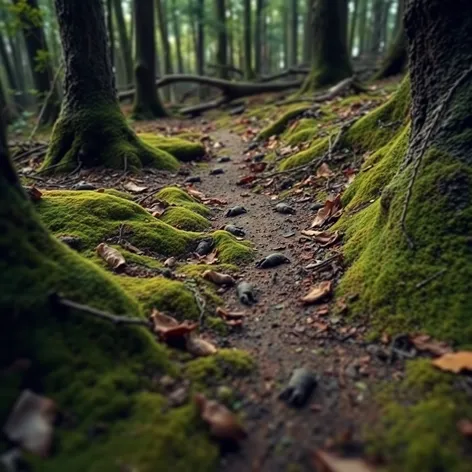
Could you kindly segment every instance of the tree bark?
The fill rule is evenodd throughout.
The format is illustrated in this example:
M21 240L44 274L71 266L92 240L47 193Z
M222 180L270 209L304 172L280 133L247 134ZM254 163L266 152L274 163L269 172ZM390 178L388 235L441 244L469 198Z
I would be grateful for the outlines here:
M53 168L60 171L74 169L79 163L84 167L104 165L110 167L128 169L138 168L144 165L159 165L158 155L155 151L142 143L127 125L118 103L114 76L112 70L106 32L104 9L101 1L91 0L82 0L78 2L66 0L55 0L65 63L65 93L60 117L54 128L48 153L44 165L44 169Z
M115 51L114 32L113 13L113 9L112 0L107 0L106 8L106 12L107 28L109 45L110 53L110 58L113 69L115 65Z
M360 0L362 3L362 7L360 12L359 33L359 56L361 56L366 52L368 44L368 29L367 27L368 23L367 21L370 3L370 0Z
M168 29L167 18L166 0L156 0L156 8L158 21L161 40L162 52L164 65L163 72L166 75L172 74L173 69L171 48L170 46ZM172 94L170 88L164 91L165 98L169 100Z
M384 79L392 76L404 73L408 62L407 49L407 43L403 26L402 24L399 31L398 31L394 41L391 46L388 53L383 62L381 68L374 77L374 80Z
M306 0L304 30L303 58L304 64L310 64L312 59L313 30L313 12L314 0Z
M252 32L251 9L251 0L244 0L243 10L244 14L244 19L243 23L244 27L244 71L246 79L253 79L252 60Z
M347 43L347 4L346 0L316 0L313 22L313 30L316 35L313 39L313 58L311 66L311 72L302 88L302 93L310 92L318 88L334 84L339 82L343 79L351 76L353 72L350 61L350 56Z
M114 9L120 45L121 52L123 60L125 72L126 82L127 85L131 85L134 80L133 65L130 41L126 30L126 26L122 6L122 0L114 0ZM134 17L132 20L134 21Z
M262 36L262 28L264 5L264 0L256 0L255 30L255 39L254 44L255 48L255 73L258 78L262 73L262 57L263 53Z
M225 0L215 0L215 17L217 32L217 46L216 61L220 68L219 72L220 78L224 79L228 79L228 73L225 67L228 63L227 56L228 42L228 38L226 20L226 9Z
M196 54L197 74L202 76L204 75L205 53L205 29L204 31L205 15L204 0L197 0L197 8L196 12L197 22L197 47Z
M354 8L350 24L349 50L352 52L355 44L355 38L357 23L359 15L359 4L360 0L354 0Z
M177 5L175 0L171 0L171 13L173 29L173 33L175 38L176 51L177 61L177 70L180 74L184 72L183 58L182 51L182 44L180 26L179 18L183 17L182 11L178 11Z
M134 0L135 7L136 53L136 64L135 71L136 91L133 115L136 119L149 119L163 117L167 115L159 99L154 82L156 74L155 67L156 54L155 41L154 14L154 5L153 0Z
M20 16L22 24L22 28L35 85L41 99L39 109L42 107L42 100L46 98L49 94L54 75L52 68L46 40L42 24L37 22L27 13L21 11ZM50 125L55 121L58 115L60 106L57 91L53 89L51 97L41 117L40 125ZM38 10L37 0L27 0L27 3L30 8L36 11ZM13 0L16 6L19 4L19 0Z
M377 58L380 51L380 47L382 34L382 26L383 4L383 0L373 0L372 19L372 35L370 45L369 52L372 58Z
M291 0L290 17L290 57L289 66L296 66L298 63L298 0Z

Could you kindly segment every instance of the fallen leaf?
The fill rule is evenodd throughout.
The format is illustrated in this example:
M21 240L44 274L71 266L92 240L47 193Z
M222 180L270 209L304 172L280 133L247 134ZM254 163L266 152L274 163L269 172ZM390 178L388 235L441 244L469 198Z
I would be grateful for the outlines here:
M206 198L202 199L202 202L207 205L227 205L228 202L226 200L215 198Z
M152 215L152 216L156 218L160 218L165 212L169 206L166 202L162 202L161 201L154 203L151 207L147 209Z
M420 351L426 351L438 356L441 356L448 353L452 353L452 349L446 342L442 341L434 340L431 336L424 334L420 334L415 336L410 337L412 344Z
M203 201L206 197L204 193L197 190L191 187L187 187L187 191L190 195L199 200Z
M468 438L472 438L472 421L468 419L462 419L457 422L457 428L460 433L464 436Z
M51 446L53 431L53 424L57 410L55 402L46 397L38 395L29 390L23 390L15 404L11 413L7 420L3 430L4 434L12 441L21 445L23 449L43 457L47 456Z
M332 281L323 281L311 290L306 296L301 299L304 303L309 304L316 303L331 294L332 290Z
M209 400L202 394L196 394L194 399L200 413L201 418L210 426L210 431L211 435L219 439L228 440L239 441L245 438L247 434L235 415L225 406L213 400Z
M224 309L220 307L216 307L216 315L220 317L228 324L232 326L238 326L242 325L243 321L243 319L246 315L246 313L244 312L229 312Z
M233 285L235 284L235 280L232 276L214 271L210 270L207 270L203 273L202 277L206 280L210 281L217 285Z
M463 371L472 371L472 352L468 351L460 351L458 352L445 354L438 358L433 360L432 363L434 366L444 371L452 372L457 374Z
M138 255L142 255L145 253L138 248L137 248L127 241L122 241L120 244L123 248L129 251Z
M318 317L321 316L325 316L329 314L330 309L328 304L325 304L320 306L314 311L314 315Z
M322 247L327 247L337 242L340 236L339 231L335 231L334 233L327 231L303 230L300 234L313 237L313 240L318 243Z
M198 323L194 323L187 321L180 323L174 318L164 314L153 308L150 318L153 324L153 330L161 339L165 341L178 338L183 338L198 327Z
M248 184L254 182L257 178L257 176L253 175L248 175L243 177L235 184L238 185L243 185Z
M25 187L25 189L28 195L29 199L33 202L35 202L41 200L42 196L42 192L34 186L28 186L30 187Z
M129 191L133 193L141 193L147 190L149 188L137 185L135 182L131 181L130 181L125 184L124 183L124 188Z
M356 176L356 172L354 169L350 168L343 170L343 173L347 180L347 184L351 184L354 180Z
M250 164L250 171L254 173L259 173L263 172L266 168L267 167L267 163L265 162L260 162L258 163L254 163Z
M218 252L216 249L203 258L201 259L205 264L210 265L216 264L218 261Z
M198 337L195 333L191 333L186 336L186 348L189 353L194 355L198 357L204 357L215 354L217 352L217 348L212 344L210 342Z
M342 458L317 448L313 455L313 461L315 469L319 472L374 472L374 469L367 464L364 460L357 458Z
M97 246L96 251L101 258L105 260L105 261L112 269L117 270L124 268L126 265L126 260L119 251L109 246L104 243L101 243Z
M323 225L331 218L336 218L340 216L342 211L342 206L341 202L340 195L338 195L332 200L327 200L322 208L319 209L317 214L311 226L312 228L319 227Z
M316 173L316 177L319 178L328 178L333 176L334 174L334 172L329 168L328 164L324 163L322 163L319 167Z

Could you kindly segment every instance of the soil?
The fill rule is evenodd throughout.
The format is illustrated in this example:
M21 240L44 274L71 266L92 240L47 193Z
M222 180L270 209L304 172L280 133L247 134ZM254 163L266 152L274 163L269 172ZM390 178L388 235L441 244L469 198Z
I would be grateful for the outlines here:
M213 230L231 222L247 231L245 239L254 243L257 254L254 262L239 268L238 279L249 282L257 288L257 303L249 308L238 301L235 288L221 294L229 311L246 311L243 327L234 327L228 337L215 336L219 347L233 347L249 351L258 366L250 376L236 380L229 386L240 398L239 410L249 437L236 452L232 451L222 455L219 469L224 472L249 471L313 471L312 457L314 449L331 447L356 456L364 454L361 439L364 429L372 423L378 413L373 398L378 383L402 375L402 363L382 360L374 353L375 348L389 354L389 344L373 346L364 339L368 327L364 321L350 320L345 300L328 299L325 304L305 305L299 300L314 286L323 280L333 280L334 287L344 271L340 243L324 249L300 233L308 228L316 213L312 208L316 201L301 194L280 200L272 188L259 192L236 184L242 177L248 174L248 160L260 150L243 153L249 144L236 134L226 130L212 131L202 122L198 127L209 134L212 140L224 145L219 154L229 156L231 162L217 163L215 158L206 165L186 164L183 168L187 170L171 178L166 174L150 171L137 178L138 185L147 186L149 192L174 183L182 184L189 175L201 177L201 182L192 185L207 196L227 200L227 205L213 208ZM41 180L40 188L72 188L79 180L93 183L98 187L112 187L120 190L129 177L119 171L99 170ZM279 394L288 383L293 371L304 366L316 376L317 384L306 405L300 408L292 408L279 399ZM282 252L292 262L270 269L256 269L256 262L274 252ZM286 215L275 212L274 206L282 201L296 209L296 215ZM236 217L225 217L226 209L237 205L245 206L247 213ZM310 266L338 254L323 270L313 270ZM224 174L210 175L211 169L221 166ZM141 130L153 127L141 124ZM190 124L196 129L195 121Z

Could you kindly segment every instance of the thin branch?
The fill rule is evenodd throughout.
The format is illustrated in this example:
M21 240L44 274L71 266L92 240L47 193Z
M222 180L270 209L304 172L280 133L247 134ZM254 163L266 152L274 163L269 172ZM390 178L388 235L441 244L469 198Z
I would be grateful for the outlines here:
M427 278L417 284L416 283L415 289L417 289L417 290L422 288L432 281L439 277L447 271L447 270L448 269L444 268Z

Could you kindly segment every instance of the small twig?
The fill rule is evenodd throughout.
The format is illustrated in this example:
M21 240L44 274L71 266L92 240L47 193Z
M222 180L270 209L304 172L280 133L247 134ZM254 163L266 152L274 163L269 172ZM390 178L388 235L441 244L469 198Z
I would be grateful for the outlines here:
M80 171L82 167L82 162L79 157L78 160L78 164L76 168L65 177L70 177L74 175L76 173Z
M447 106L453 97L456 90L472 73L472 65L459 77L439 104L433 113L433 117L432 120L425 130L425 134L418 153L414 161L413 169L408 186L405 200L400 220L400 224L408 245L411 250L414 250L415 246L414 242L410 235L408 234L405 221L408 208L412 193L413 186L415 182L421 163L428 146L431 136L444 112ZM421 130L418 135L421 136L423 130ZM410 150L413 146L410 143Z
M447 270L445 267L434 274L420 282L416 284L415 289L417 290L422 288L432 281L439 277L447 271Z
M38 146L33 148L32 148L13 157L13 161L15 162L23 159L30 156L31 155L37 153L35 152L44 151L46 147L47 150L47 144L42 144Z
M54 306L60 305L66 307L85 313L104 320L111 322L116 325L138 325L146 327L152 330L152 324L150 321L140 318L116 315L82 304L73 301L62 297L57 294L52 294L50 297L50 303Z
M200 328L202 328L204 323L205 307L206 306L205 301L201 296L197 288L196 287L196 281L193 280L185 282L185 286L193 293L195 300L196 303L199 310L199 322Z
M120 246L123 239L123 232L126 224L122 223L120 225L119 231L119 235L117 244Z
M332 262L341 256L341 255L342 254L338 253L319 263L318 263L309 269L307 270L312 270L310 271L315 272L324 268L330 264Z

